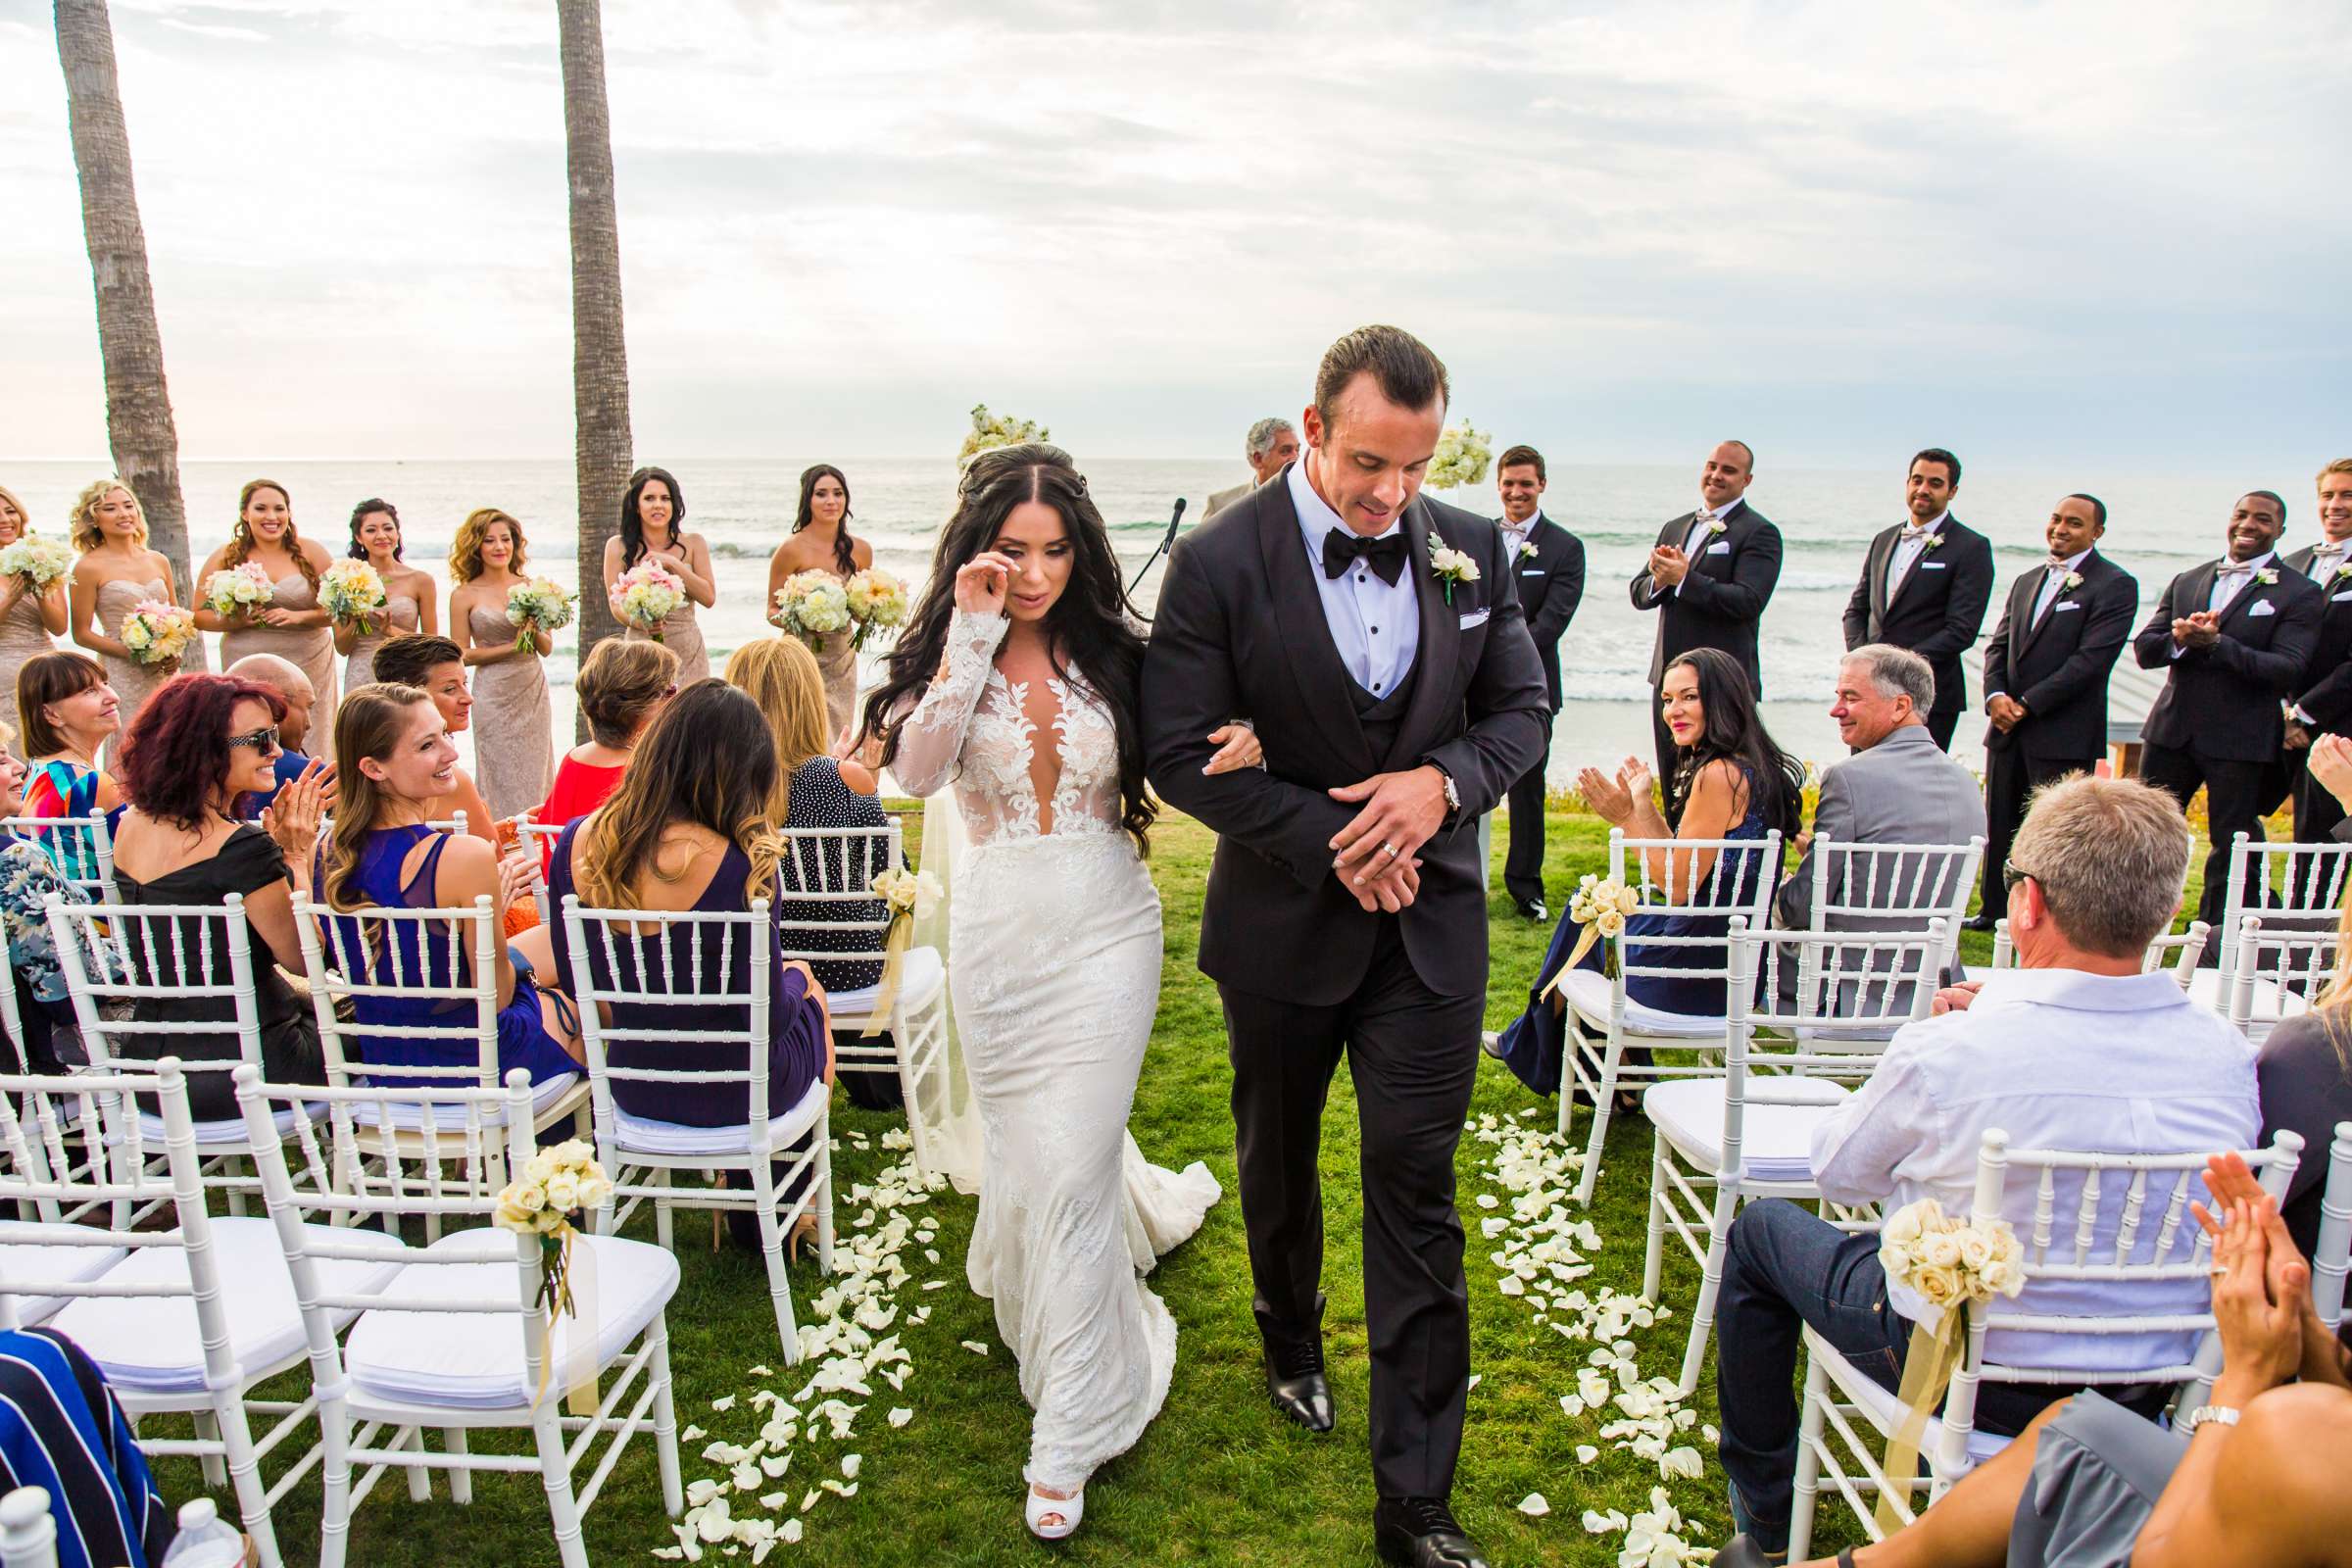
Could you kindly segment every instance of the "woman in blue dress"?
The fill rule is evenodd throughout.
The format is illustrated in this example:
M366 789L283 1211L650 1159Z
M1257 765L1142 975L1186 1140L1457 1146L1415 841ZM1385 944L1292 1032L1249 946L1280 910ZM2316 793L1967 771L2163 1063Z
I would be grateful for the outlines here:
M1613 779L1589 766L1580 774L1580 787L1591 809L1634 840L1761 840L1778 828L1784 849L1800 827L1803 766L1781 751L1765 729L1743 667L1720 651L1699 648L1679 657L1664 672L1658 689L1663 717L1676 742L1676 769L1668 788L1682 806L1679 833L1653 802L1650 769L1630 757ZM1530 991L1527 1008L1491 1049L1525 1084L1542 1095L1555 1093L1561 1084L1566 1029L1565 1001L1556 990L1544 997L1543 988L1575 952L1584 927L1564 914ZM1711 905L1752 896L1767 870L1777 885L1782 866L1761 854L1742 855L1718 877L1717 852L1645 851L1648 880L1679 904L1698 895ZM1643 936L1721 937L1728 933L1728 917L1637 912L1628 919L1623 951L1632 967L1724 968L1725 949L1708 945L1643 946ZM1689 976L1628 975L1628 1002L1669 1012L1720 1017L1727 992L1719 973ZM1600 973L1607 944L1595 942L1577 965Z
M566 998L536 984L531 965L508 947L503 936L507 905L529 896L532 865L524 851L498 861L487 840L434 830L424 824L447 815L456 785L457 749L438 708L421 689L377 683L361 686L345 696L334 725L338 790L333 836L322 849L321 895L331 909L469 907L482 895L493 899L498 1027L498 1076L521 1067L537 1084L583 1071L576 1020ZM365 961L370 984L449 987L470 983L471 954L457 950L447 926L401 922L387 946L388 925L333 920L330 958L342 965ZM479 1059L469 1039L368 1035L367 1027L470 1026L473 1004L445 996L355 996L359 1054L369 1067L472 1067ZM370 1071L369 1082L392 1086L451 1085L450 1077Z

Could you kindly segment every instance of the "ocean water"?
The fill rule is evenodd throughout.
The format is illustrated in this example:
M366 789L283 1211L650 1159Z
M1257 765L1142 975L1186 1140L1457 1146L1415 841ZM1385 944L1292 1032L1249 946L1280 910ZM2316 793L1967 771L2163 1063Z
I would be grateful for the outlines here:
M1553 464L1544 511L1584 538L1590 563L1587 596L1561 646L1566 692L1548 770L1554 783L1571 782L1578 767L1650 754L1646 675L1655 620L1631 607L1627 587L1664 521L1695 504L1695 467ZM299 528L341 553L354 502L380 495L400 509L411 560L436 573L459 521L473 508L495 504L523 521L534 570L573 580L574 489L568 461L189 462L182 470L197 561L227 536L240 484L264 473L288 487ZM1782 528L1788 557L1762 628L1767 722L1785 748L1823 764L1844 755L1826 710L1842 642L1840 618L1871 536L1902 515L1900 473L1766 469L1747 498ZM2314 528L2302 486L2270 474L2202 480L2132 473L2059 475L1970 471L1954 512L1995 541L2001 584L1984 629L1988 635L2008 581L2042 558L2041 528L2054 500L2075 488L2098 493L2111 509L2104 550L2139 579L2143 612L2171 575L2216 553L2234 497L2256 484L2290 496L2289 549ZM795 515L798 472L815 459L662 460L685 493L688 525L710 538L719 571L719 604L702 615L715 662L744 640L771 634L762 617L766 560ZM854 532L873 542L878 564L919 585L927 577L936 530L953 510L956 467L946 459L870 459L841 465L851 479ZM1131 576L1158 544L1176 497L1188 498L1188 525L1199 521L1205 496L1244 477L1237 464L1218 460L1100 459L1081 463ZM55 532L97 466L44 461L0 464L0 483L17 492L43 532ZM2155 685L2131 665L2128 650L2115 686L2120 711L2142 710ZM564 632L548 666L566 734L573 650ZM1972 710L1954 746L1958 757L1980 764L1983 719ZM1487 490L1448 493L1443 499L1493 514L1494 495ZM1147 613L1158 589L1155 565L1136 595ZM1972 655L1971 710L1983 700Z

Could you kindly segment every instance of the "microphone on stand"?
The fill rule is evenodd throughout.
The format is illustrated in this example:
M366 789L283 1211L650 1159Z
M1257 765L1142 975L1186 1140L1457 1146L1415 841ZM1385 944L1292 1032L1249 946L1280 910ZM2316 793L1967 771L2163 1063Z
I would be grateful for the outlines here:
M1127 591L1131 598L1143 578L1161 555L1171 549L1187 505L1186 499L1180 496L1175 500L1168 527L1164 536L1129 585Z

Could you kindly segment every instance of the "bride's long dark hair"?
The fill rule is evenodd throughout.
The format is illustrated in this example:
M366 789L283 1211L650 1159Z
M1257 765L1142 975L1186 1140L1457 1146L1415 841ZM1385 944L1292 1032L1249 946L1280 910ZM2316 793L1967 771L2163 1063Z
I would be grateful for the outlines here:
M863 729L883 738L885 766L897 757L903 716L893 717L903 703L910 708L943 664L958 569L994 545L1007 517L1018 506L1035 501L1059 514L1073 550L1068 585L1045 617L1045 629L1054 669L1066 680L1073 664L1112 712L1116 734L1123 827L1144 854L1157 808L1147 793L1139 711L1140 676L1145 644L1104 523L1068 453L1050 445L1034 443L987 452L974 459L959 481L957 508L941 531L926 590L889 658L886 676L866 703Z

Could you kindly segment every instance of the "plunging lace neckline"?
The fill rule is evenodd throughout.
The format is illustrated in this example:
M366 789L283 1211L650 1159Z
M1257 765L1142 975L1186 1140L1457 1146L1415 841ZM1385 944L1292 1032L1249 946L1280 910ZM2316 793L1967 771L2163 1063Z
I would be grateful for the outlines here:
M985 703L996 698L1010 719L1007 733L1017 736L1021 768L1027 779L1031 825L1039 837L1053 836L1055 821L1067 810L1060 784L1068 772L1070 692L1068 683L1054 676L1043 677L1043 684L1055 700L1055 711L1048 726L1055 732L1053 751L1042 754L1035 743L1038 721L1030 715L1028 702L1032 681L1012 679L992 663Z

